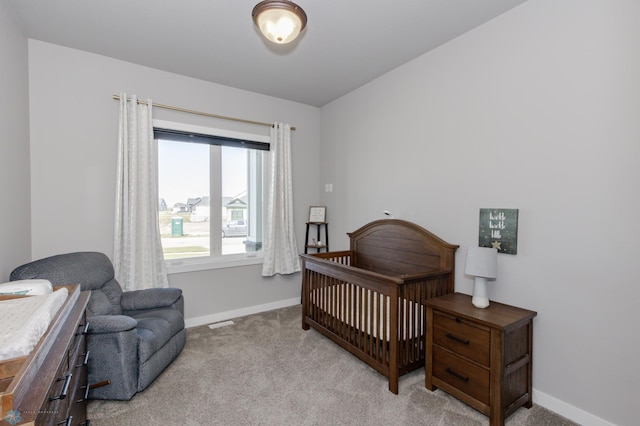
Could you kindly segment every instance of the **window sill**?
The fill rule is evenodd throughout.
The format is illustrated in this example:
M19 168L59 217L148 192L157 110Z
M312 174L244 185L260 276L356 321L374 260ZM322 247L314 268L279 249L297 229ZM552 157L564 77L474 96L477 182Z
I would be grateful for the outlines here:
M235 256L227 256L222 258L208 259L185 259L167 260L165 263L167 274L174 274L210 270L225 268L246 266L250 265L263 264L263 254L258 254L249 256L245 255L237 257Z

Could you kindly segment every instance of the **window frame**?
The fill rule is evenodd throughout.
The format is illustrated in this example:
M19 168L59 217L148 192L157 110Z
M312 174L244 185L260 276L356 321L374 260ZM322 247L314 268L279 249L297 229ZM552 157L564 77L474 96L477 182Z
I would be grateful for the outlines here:
M252 252L212 256L211 254L208 256L165 260L165 266L168 274L190 272L223 268L262 264L264 256L263 251ZM222 129L171 121L154 119L152 123L154 129L164 129L190 133L242 140L270 144L270 136ZM268 180L270 175L267 172L271 160L270 151L266 151L264 155L263 182L263 188L267 188L269 184ZM264 212L266 207L263 200L262 211Z

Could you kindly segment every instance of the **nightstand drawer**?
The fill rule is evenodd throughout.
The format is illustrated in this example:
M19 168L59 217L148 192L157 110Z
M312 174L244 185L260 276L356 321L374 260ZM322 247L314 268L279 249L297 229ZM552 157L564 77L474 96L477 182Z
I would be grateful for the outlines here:
M489 370L483 368L439 347L433 346L433 377L441 380L486 405L489 405L490 374Z
M486 366L490 366L490 331L489 329L461 319L434 311L433 319L434 323L433 328L433 343L448 349L469 359Z

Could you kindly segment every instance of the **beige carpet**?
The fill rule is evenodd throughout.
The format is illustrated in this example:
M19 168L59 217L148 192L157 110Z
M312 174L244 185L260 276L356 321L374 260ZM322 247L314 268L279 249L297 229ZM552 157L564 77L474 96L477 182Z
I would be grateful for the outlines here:
M400 378L399 396L389 393L387 379L312 329L304 332L301 328L300 305L236 319L234 325L215 329L204 326L188 329L186 346L179 358L147 389L128 402L108 401L91 401L88 410L92 426L160 425L399 425L489 425L488 418L441 391L431 392L424 387L424 368ZM535 404L531 409L520 409L507 419L506 425L571 425L575 424Z

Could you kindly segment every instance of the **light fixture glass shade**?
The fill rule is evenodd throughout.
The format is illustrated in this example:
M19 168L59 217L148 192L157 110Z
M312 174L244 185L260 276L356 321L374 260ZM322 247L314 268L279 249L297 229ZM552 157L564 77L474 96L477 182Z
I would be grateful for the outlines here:
M470 247L468 250L465 270L465 274L474 276L474 287L472 299L472 304L478 308L487 308L489 305L488 293L486 284L488 278L497 278L497 250L493 248L479 247Z
M289 1L266 0L257 4L252 11L252 16L255 23L266 38L274 43L281 44L289 43L295 39L305 27L307 22L307 17L305 12L297 5Z

